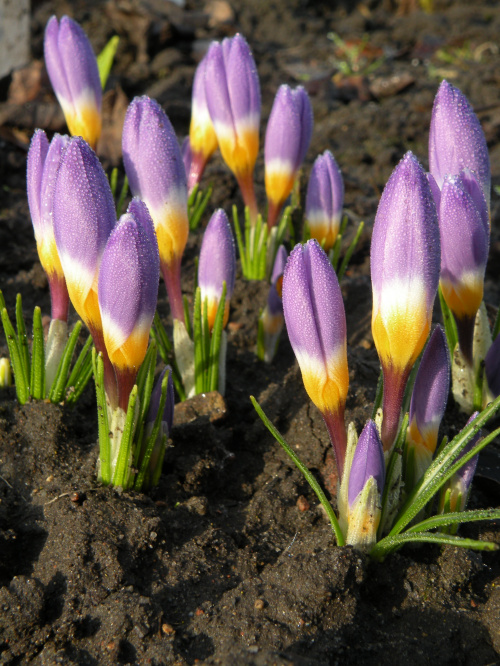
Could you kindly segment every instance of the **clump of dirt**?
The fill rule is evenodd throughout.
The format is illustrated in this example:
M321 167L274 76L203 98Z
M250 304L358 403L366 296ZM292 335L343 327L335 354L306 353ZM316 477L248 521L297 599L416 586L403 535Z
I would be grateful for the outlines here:
M407 547L381 563L370 562L350 548L335 548L331 529L310 488L260 422L248 399L253 394L278 428L329 492L334 468L331 448L321 417L308 399L285 334L272 366L256 361L256 319L268 293L265 283L245 281L239 276L232 304L229 328L226 401L213 410L210 396L177 411L160 485L147 495L96 486L97 424L92 384L74 409L41 402L18 406L12 388L0 393L0 664L222 664L283 665L430 663L496 664L500 650L500 564L497 555L433 546ZM379 367L370 332L369 238L379 196L394 165L411 148L426 166L429 115L440 78L445 76L469 97L484 127L491 153L493 184L500 185L500 93L496 42L500 26L500 8L486 0L473 4L435 0L433 14L424 14L418 6L371 1L357 6L295 0L284 2L189 3L183 8L167 2L72 2L71 9L98 51L115 32L120 35L118 58L107 88L107 130L102 153L106 167L119 160L119 121L134 94L151 94L161 101L181 137L188 129L192 73L208 41L241 31L252 45L261 78L264 120L280 83L304 84L311 95L315 117L313 139L304 170L307 175L316 154L330 148L340 164L346 183L346 206L352 223L364 219L367 227L342 284L348 324L350 385L346 416L360 428L372 410ZM0 215L0 284L11 312L17 292L22 292L28 323L35 304L50 312L47 284L38 262L25 195L25 153L35 124L63 132L63 118L43 76L36 96L12 109L11 92L14 78L0 88L0 173L2 180ZM471 500L473 508L499 505L498 444L494 443L478 474ZM234 180L217 155L209 164L202 185L215 184L211 207L242 206ZM498 195L493 195L491 254L487 272L486 302L496 307L500 301L496 267L500 252ZM43 27L50 14L70 11L67 2L36 2L32 9L33 57L41 60ZM183 267L183 290L192 298L194 263L201 242L201 229L190 238ZM461 533L500 543L497 524L472 524ZM453 434L466 419L450 404L443 429ZM262 157L256 169L259 202L264 205ZM158 309L168 325L168 305L162 284ZM343 51L327 35L334 31L346 42ZM353 72L339 77L339 57ZM356 63L353 49L363 44L363 59ZM0 353L6 355L6 342L0 337Z

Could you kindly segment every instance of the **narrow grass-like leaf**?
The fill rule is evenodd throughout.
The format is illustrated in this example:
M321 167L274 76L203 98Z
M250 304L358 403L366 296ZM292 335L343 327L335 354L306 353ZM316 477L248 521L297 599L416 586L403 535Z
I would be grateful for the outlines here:
M451 363L453 363L453 356L455 347L458 341L458 333L454 317L445 300L440 286L439 285L438 292L444 327L449 349Z
M141 490L143 486L145 477L158 434L159 434L165 406L168 386L169 373L165 373L161 387L161 394L159 406L156 416L151 434L141 452L141 462L139 471L135 480L134 486L135 490Z
M31 379L30 384L32 399L41 400L45 398L45 367L44 336L40 309L37 305L34 310L33 321L32 353L31 366Z
M208 362L208 391L218 390L219 374L219 358L223 325L224 313L226 297L226 282L223 280L223 289L217 311L212 332Z
M172 366L172 376L175 389L181 401L186 400L186 395L180 373L174 356L172 344L169 339L164 326L157 312L156 312L154 317L153 324L151 331L151 336L156 342L159 354L165 364Z
M376 416L378 409L382 406L383 392L383 374L381 370L379 376L377 383L376 393L373 407L371 417L372 420L374 420Z
M203 371L205 366L204 351L204 347L201 306L201 291L199 287L195 291L195 296L193 316L193 333L194 349L195 371L195 392L198 394L203 392Z
M121 437L119 451L113 478L113 485L116 487L128 488L129 482L131 455L136 423L135 416L137 397L137 385L134 385L129 397L126 418L124 428Z
M95 383L98 415L98 426L100 453L100 480L104 485L108 485L111 481L110 455L111 451L109 432L109 427L106 398L104 387L104 367L102 354L98 354L93 346L92 353L92 364Z
M22 299L21 294L17 294L16 301L16 314L17 336L18 343L22 362L25 369L25 375L30 381L31 373L31 365L28 345L28 341L22 308Z
M67 388L72 385L67 379L70 365L82 325L82 321L78 321L75 326L65 346L63 353L59 362L55 377L50 391L48 397L51 402L55 403L59 403L63 401ZM81 365L81 361L77 369L73 368L73 373L77 374ZM87 348L87 352L92 343L92 339L89 335L90 344ZM77 364L80 359L79 357Z
M341 546L345 545L345 540L336 516L334 511L331 505L315 478L283 438L267 417L254 397L250 395L250 399L257 413L269 431L301 472L315 493L326 512L329 519L338 545Z
M97 56L97 62L102 89L104 89L110 73L119 42L119 38L116 34L107 43L102 50Z
M192 328L190 315L189 308L189 303L186 295L183 295L184 322L188 336L192 339ZM195 288L196 291L197 284Z
M401 479L396 477L396 463L402 454L408 425L409 418L407 413L405 413L397 435L395 443L391 452L387 466L384 488L382 495L382 508L378 534L379 539L386 526L387 512L394 508L388 505L390 494L394 489L395 484L399 484Z
M483 401L483 386L485 374L485 364L483 359L479 364L475 372L474 380L473 403L473 412L481 410Z
M191 206L188 201L188 210L189 226L191 230L196 230L205 211L212 194L213 189L210 185L205 192L198 191L198 186L196 186L196 196L193 200ZM189 199L191 200L191 195Z
M236 205L233 205L232 211L233 215L233 221L238 249L242 271L244 277L247 277L247 266L245 250L245 246L243 242L242 232L239 221L237 209Z
M477 550L494 551L499 549L498 545L494 543L459 537L441 533L424 532L414 533L405 532L396 536L389 536L378 542L370 552L370 556L376 560L382 560L390 553L406 543L413 542L419 542L436 543L442 545L449 545Z
M78 401L93 373L91 358L91 353L89 352L86 356L83 364L73 385L68 383L65 395L65 403L68 405L73 405Z
M91 352L93 344L92 337L89 335L79 354L77 359L66 382L65 390L66 392L74 386L82 384L83 376L87 376L89 364L91 368ZM80 325L77 330L80 330L81 326L81 322L78 322Z
M10 359L13 371L17 398L20 404L25 404L30 399L29 384L29 379L26 373L26 369L23 360L18 340L17 335L12 325L6 308L4 307L1 312L2 322L9 352Z
M117 216L118 220L121 215L123 211L124 202L129 190L129 183L127 175L125 173L122 186L119 197L116 204Z
M364 223L365 222L361 221L358 226L356 233L352 241L348 247L337 274L338 280L341 281L344 275L353 254L356 248L364 228Z
M482 439L466 453L460 456L462 451L470 440L500 408L500 395L468 425L444 447L440 454L434 459L422 478L410 494L399 514L389 534L392 536L400 533L424 507L427 503L453 474L500 433L500 428Z
M459 524L469 522L481 521L500 520L500 509L485 509L483 510L473 510L458 512L450 512L443 514L433 516L417 524L413 525L404 532L406 533L421 532L445 526Z

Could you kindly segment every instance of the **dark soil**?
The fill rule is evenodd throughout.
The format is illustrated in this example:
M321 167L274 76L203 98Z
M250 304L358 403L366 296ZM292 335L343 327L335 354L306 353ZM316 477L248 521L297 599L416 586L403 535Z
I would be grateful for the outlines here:
M500 662L500 559L497 555L428 546L403 549L381 564L368 562L350 548L335 548L329 524L309 487L259 421L248 399L253 393L285 437L328 488L334 467L330 444L321 417L306 396L294 356L284 335L274 365L262 365L255 357L257 315L266 298L266 285L238 280L230 317L225 414L212 408L210 396L176 410L175 424L159 487L149 494L125 493L96 486L97 422L92 381L75 409L38 402L19 407L12 388L0 393L0 664L234 664L307 666L337 664L492 664ZM379 196L392 169L409 148L426 165L430 112L439 81L444 76L468 96L482 123L490 149L494 185L500 185L500 7L495 0L470 2L434 1L434 14L424 14L416 2L366 1L353 10L348 2L232 0L231 4L189 1L183 10L162 0L125 0L61 2L32 2L33 63L23 74L0 82L0 284L11 312L18 292L22 293L29 323L35 304L50 313L47 283L37 257L25 193L26 152L34 126L63 131L64 122L41 70L43 28L50 15L68 13L82 23L97 52L115 32L121 36L118 58L107 86L105 132L99 151L107 168L119 161L120 123L128 99L143 92L159 99L181 138L188 130L193 69L209 40L242 31L253 48L262 84L263 128L279 83L305 83L311 95L315 117L314 135L304 171L306 176L316 155L329 147L340 164L346 183L346 207L353 222L364 219L367 228L342 285L348 318L350 390L346 417L361 427L371 410L379 366L370 331L369 238ZM385 58L369 77L362 68L352 78L338 76L330 30L353 42L367 36L366 59ZM470 503L473 507L499 506L498 445L494 443L481 464ZM217 155L208 167L203 184L214 183L213 207L242 205L233 179ZM498 277L500 200L492 195L492 240L485 299L493 307L500 302ZM192 236L185 256L184 291L192 296L194 258L200 248L201 231ZM476 524L461 533L500 543L498 524ZM445 421L452 436L465 420L451 404ZM264 204L262 160L256 172L258 198ZM158 308L166 319L168 307L162 283ZM2 336L0 353L7 354Z

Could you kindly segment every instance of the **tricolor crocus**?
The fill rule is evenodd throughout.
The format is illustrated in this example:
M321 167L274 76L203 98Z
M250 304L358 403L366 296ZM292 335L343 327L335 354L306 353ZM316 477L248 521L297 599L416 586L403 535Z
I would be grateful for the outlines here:
M201 60L196 70L193 82L191 116L189 135L189 143L191 151L190 169L186 170L188 189L190 192L195 185L199 183L207 162L217 148L217 138L207 104L205 88L205 76L207 61L206 57Z
M132 192L146 203L153 220L158 241L161 269L166 285L173 319L184 322L184 313L180 279L181 260L187 240L189 229L187 210L187 194L186 175L180 150L173 127L165 113L158 103L146 96L134 98L127 111L124 124L122 143L124 164Z
M284 269L288 258L288 253L282 244L277 252L273 267L267 303L260 318L263 334L262 346L263 344L263 356L258 356L263 360L270 363L274 357L284 322L282 295L282 285Z
M198 275L198 284L200 288L202 303L207 303L207 313L209 330L212 330L223 289L223 282L226 281L226 292L223 325L225 327L228 320L230 299L234 289L236 266L235 247L233 235L226 213L222 209L218 209L212 216L205 231L199 258Z
M289 339L301 369L304 385L310 398L323 415L334 449L339 477L343 475L346 446L346 433L344 414L349 381L347 360L346 324L342 295L336 275L327 256L314 239L304 245L298 244L290 254L283 277L283 308Z
M69 302L69 297L64 276L55 241L53 225L53 202L56 177L61 158L62 152L68 141L68 137L55 134L49 146L44 130L36 130L29 147L27 162L27 188L28 200L40 262L47 275L51 297L51 315L53 320L67 321Z
M126 412L129 397L138 371L146 354L151 326L156 308L159 276L159 260L158 249L152 220L144 203L134 199L126 214L122 215L110 235L103 254L99 273L98 286L99 305L102 321L104 340L109 358L115 370L118 389L118 406Z
M97 295L99 270L103 252L116 220L115 206L108 180L98 158L88 144L80 137L73 137L68 143L62 157L55 184L53 210L54 235L70 298L74 308L90 330L97 351L103 354L106 391L112 402L117 400L116 384L113 370L108 359L103 339L102 324Z
M311 172L306 196L305 215L310 232L310 237L319 240L327 253L333 246L337 238L341 222L344 199L344 184L340 169L331 152L327 150L316 158Z
M213 41L206 55L205 82L206 101L222 156L226 163L237 179L245 204L249 207L251 218L255 221L257 217L257 206L254 189L253 176L259 145L259 129L261 105L260 87L256 65L249 47L243 36L237 33L234 37L224 39L221 43Z
M393 172L382 194L374 223L371 247L371 273L373 296L372 333L382 367L384 383L382 437L385 450L389 450L395 439L399 425L400 413L406 383L413 364L422 350L430 330L433 306L438 287L440 264L440 241L436 209L428 181L422 168L412 153L408 152Z
M80 26L67 16L63 16L59 24L56 17L52 16L46 25L44 44L44 54L47 71L56 96L63 110L70 133L75 136L82 136L94 149L101 134L101 113L102 91L97 62L88 38Z
M298 172L305 157L311 140L313 125L313 114L309 97L305 89L301 86L293 90L287 85L281 85L276 95L266 129L265 148L265 185L268 202L268 216L267 223L269 228L275 225L285 201L291 192Z
M385 463L382 445L378 431L374 422L369 420L360 435L354 454L349 475L348 494L348 510L346 543L366 552L375 544L377 532L381 516L381 499L385 481Z
M446 176L458 175L464 168L468 168L475 173L481 185L489 211L490 201L491 177L489 156L485 137L478 119L466 97L460 90L443 80L435 97L430 127L429 142L429 163L430 171L437 183L438 187L442 189Z
M474 193L474 176L466 171L458 175L445 177L442 187L439 208L439 222L441 242L441 270L440 283L443 296L455 319L457 326L460 349L467 362L472 366L474 326L476 315L483 298L484 277L489 247L489 226L485 200L479 187Z
M409 425L407 435L408 460L413 471L412 478L407 478L408 490L419 481L430 464L437 445L439 427L446 407L450 385L450 357L446 337L442 328L437 326L430 338L422 357L414 384L410 406L409 419Z

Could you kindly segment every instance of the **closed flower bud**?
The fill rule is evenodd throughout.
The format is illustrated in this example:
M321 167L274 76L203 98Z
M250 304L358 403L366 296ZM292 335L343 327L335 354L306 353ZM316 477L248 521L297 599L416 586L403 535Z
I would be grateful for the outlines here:
M234 289L236 266L235 248L233 234L226 214L222 209L218 209L212 216L205 231L199 258L198 275L198 283L200 288L202 303L207 302L207 311L209 330L212 330L223 289L223 282L226 281L226 291L223 327L226 326L229 314L230 299Z
M440 189L442 188L446 177L456 175L467 167L475 173L480 183L489 211L491 181L490 164L486 140L479 121L466 97L461 91L444 80L441 84L435 98L430 126L429 143L429 159L430 171Z
M63 16L59 24L54 15L48 22L45 30L44 49L46 68L55 93L63 110L70 133L74 136L82 136L94 149L101 134L101 113L102 91L97 62L88 38L80 26L67 16Z
M53 205L56 177L63 151L68 141L68 137L55 134L49 145L45 132L41 130L36 130L30 145L27 162L27 186L28 200L40 262L48 278L51 296L52 318L67 322L69 298L64 275L56 245L53 224Z
M99 304L102 320L104 339L109 358L114 367L117 379L119 395L119 406L126 411L130 392L134 384L137 373L146 353L152 321L156 309L159 274L159 261L158 250L152 221L143 202L136 202L134 206L136 213L128 212L121 217L110 235L103 254L99 275L98 288Z
M450 385L450 357L445 335L441 327L437 326L430 338L423 354L414 384L410 406L409 421L407 436L407 443L409 454L413 459L413 478L407 480L410 486L415 485L422 476L430 464L437 445L439 427L446 407Z
M349 380L347 362L346 322L342 296L337 278L328 258L317 242L312 240L303 245L298 244L289 256L283 279L283 308L289 339L300 366L305 388L312 401L321 412L329 431L334 448L339 476L343 473L345 457L346 437L344 414Z
M189 133L189 141L191 152L190 168L186 172L187 176L188 190L191 191L195 185L199 183L207 162L217 148L217 138L207 104L205 88L206 82L205 78L207 59L205 56L199 63L195 73L193 84L190 128Z
M248 44L242 35L237 34L233 37L224 39L221 43L213 41L206 55L205 84L206 100L221 153L224 160L237 179L241 189L245 203L249 207L252 218L256 220L257 212L253 181L253 173L259 147L259 128L261 107L260 86L256 66Z
M372 333L382 367L384 382L382 437L385 451L391 448L397 433L404 391L410 370L426 342L430 329L433 306L438 286L440 265L440 242L436 210L427 178L416 158L409 151L394 170L383 192L377 212L373 230L371 248L371 273L373 294Z
M326 252L332 248L337 238L341 222L344 199L344 184L340 170L331 152L327 150L316 158L310 176L306 198L305 215L310 231L311 238L317 239L323 246Z
M489 226L484 198L477 185L474 192L474 178L470 172L463 172L456 176L447 176L444 180L441 192L439 211L439 223L441 242L441 271L440 282L443 296L456 320L461 353L471 366L475 317L483 298L484 277L489 247Z
M348 525L346 542L361 550L367 551L375 544L377 531L381 516L381 498L385 481L385 463L382 445L375 423L370 419L361 433L353 457L349 476L348 495Z
M146 96L134 98L127 111L122 138L123 158L132 193L145 202L153 220L158 241L161 269L166 285L173 318L184 322L184 314L180 281L181 260L187 240L189 229L187 210L187 194L186 175L180 150L174 130L167 116L158 103Z
M313 125L313 113L308 94L301 85L293 91L288 85L281 85L276 95L267 126L265 144L265 185L268 202L268 228L274 226L284 203L291 192L298 172L306 155L311 140Z

